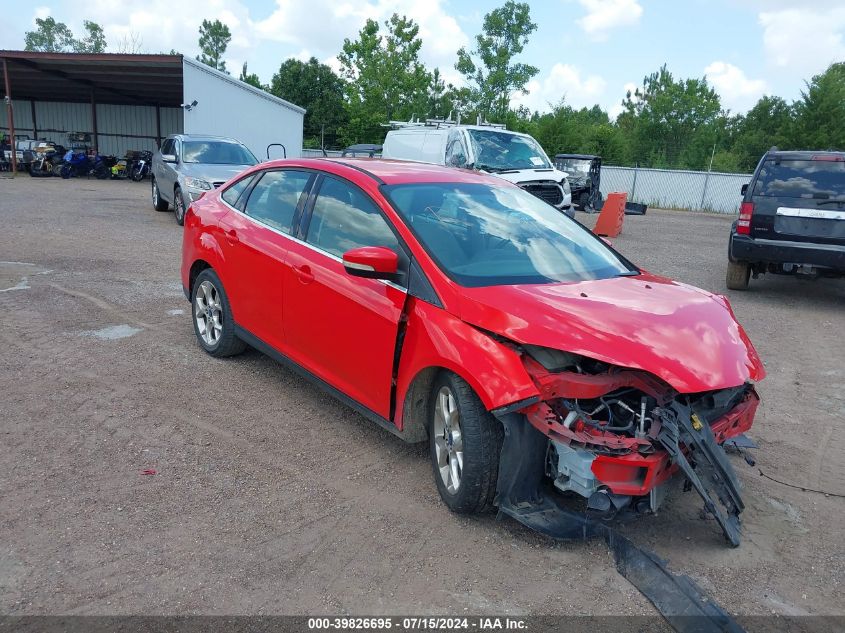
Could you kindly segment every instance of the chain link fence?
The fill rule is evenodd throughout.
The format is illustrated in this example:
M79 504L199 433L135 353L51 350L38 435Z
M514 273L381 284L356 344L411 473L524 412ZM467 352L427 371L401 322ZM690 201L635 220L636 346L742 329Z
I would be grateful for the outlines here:
M627 192L629 201L646 204L651 207L707 211L730 214L738 213L739 205L741 201L741 186L750 182L751 174L736 174L728 173L603 166L601 170L601 192L606 197L609 192Z
M603 166L601 170L601 192L606 199L608 192L627 192L629 201L646 204L650 207L706 211L730 214L738 213L741 197L740 190L742 185L750 182L751 174L736 174L730 173ZM302 149L302 157L322 157L325 153L319 149ZM325 155L331 157L341 157L342 151L326 150Z

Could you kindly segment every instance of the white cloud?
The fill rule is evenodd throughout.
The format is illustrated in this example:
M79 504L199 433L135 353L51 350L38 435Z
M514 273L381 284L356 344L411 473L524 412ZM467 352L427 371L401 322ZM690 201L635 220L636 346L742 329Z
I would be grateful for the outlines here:
M759 22L763 29L763 40L767 61L778 69L792 71L808 81L815 74L821 73L830 63L845 59L845 6L823 6L817 5L799 8L789 8L777 11L764 11L759 14Z
M322 58L337 55L345 38L354 39L367 18L382 22L395 13L406 16L416 21L420 28L419 35L423 42L421 58L427 65L441 67L444 71L454 65L455 53L459 47L468 44L469 40L454 17L447 13L443 0L429 0L423 3L412 0L372 0L361 2L322 0L312 0L307 3L300 0L276 0L276 9L269 17L256 23L255 27L257 35L266 39L309 48L317 56Z
M600 101L605 91L606 83L604 79L597 75L582 76L581 71L577 68L568 64L556 63L542 79L532 79L526 86L530 93L526 95L515 95L512 99L513 105L518 106L523 105L532 110L548 111L562 99L566 100L567 104L575 108L590 107Z
M637 25L644 10L637 0L578 0L587 12L585 16L577 20L577 24L584 30L591 39L598 41L606 40L610 31L616 28Z
M704 72L708 81L720 95L723 107L736 111L743 112L749 110L763 94L767 92L768 86L765 80L748 78L743 70L729 63L716 61L705 67Z

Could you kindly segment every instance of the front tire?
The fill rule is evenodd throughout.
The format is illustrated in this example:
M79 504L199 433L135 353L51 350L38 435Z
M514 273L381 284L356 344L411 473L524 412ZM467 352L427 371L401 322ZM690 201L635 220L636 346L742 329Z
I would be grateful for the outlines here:
M726 284L728 289L737 290L745 290L748 288L750 276L750 264L743 262L733 262L729 261L726 276Z
M183 226L184 224L186 209L184 201L180 187L177 186L174 191L174 213L177 224Z
M169 205L166 201L162 199L156 180L152 178L151 183L151 198L153 206L155 210L161 212L169 210Z
M463 514L477 514L488 510L493 506L497 485L499 461L503 439L503 430L501 425L485 408L470 386L458 376L449 372L444 372L434 381L429 408L429 433L430 453L435 481L442 500L452 512Z
M235 336L234 322L229 302L219 278L212 269L208 268L200 273L195 281L192 292L192 311L195 334L200 345L209 355L216 357L224 357L236 355L244 351L246 344Z

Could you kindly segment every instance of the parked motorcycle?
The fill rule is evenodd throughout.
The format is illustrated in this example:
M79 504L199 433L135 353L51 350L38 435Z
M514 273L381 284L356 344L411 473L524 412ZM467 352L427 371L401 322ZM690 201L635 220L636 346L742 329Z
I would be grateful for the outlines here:
M140 182L150 174L152 159L152 151L142 151L137 153L135 159L132 161L130 169L130 178L136 182Z
M108 157L97 155L92 158L86 152L74 152L70 149L64 157L64 162L60 170L61 177L65 179L73 177L94 176L98 179L105 179L109 177L110 172L108 164Z

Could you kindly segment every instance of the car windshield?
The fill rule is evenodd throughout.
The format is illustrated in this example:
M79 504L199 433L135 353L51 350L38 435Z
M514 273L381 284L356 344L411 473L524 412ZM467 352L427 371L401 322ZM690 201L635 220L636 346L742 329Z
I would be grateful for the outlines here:
M818 159L814 160L766 160L761 168L755 184L753 195L764 196L818 199L845 198L845 161L839 160Z
M469 129L468 132L476 159L474 167L488 171L497 171L521 169L552 168L546 155L534 139L504 131Z
M245 147L237 143L222 141L185 141L182 145L182 160L186 163L213 164L238 165L255 165L257 161L253 154Z
M474 183L395 184L383 188L397 211L425 248L447 275L461 285L468 287L530 283L570 282L636 274L637 270L624 261L588 230L534 196L516 187Z

